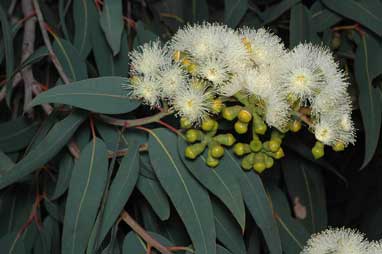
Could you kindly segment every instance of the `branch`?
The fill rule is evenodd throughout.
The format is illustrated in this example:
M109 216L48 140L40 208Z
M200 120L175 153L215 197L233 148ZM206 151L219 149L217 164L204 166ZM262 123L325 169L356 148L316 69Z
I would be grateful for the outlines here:
M161 244L156 240L149 235L134 219L130 216L128 212L124 211L123 211L121 215L121 217L125 223L129 225L132 229L134 231L143 239L148 243L148 245L156 249L162 253L167 254L171 254L172 252L167 248Z
M147 124L157 122L164 117L173 114L173 112L171 111L163 111L154 115L142 118L129 120L125 120L112 117L104 115L98 115L98 118L104 122L112 125L119 126L125 126L123 127L129 128Z
M35 16L26 20L24 27L22 50L21 63L28 59L29 56L34 52L34 48L36 28L36 21ZM21 72L22 77L24 81L24 105L23 110L32 116L34 110L30 107L30 103L32 100L32 95L33 85L35 81L31 66L26 66ZM28 17L34 12L32 2L32 0L22 0L21 4L24 17Z
M53 50L53 48L49 38L49 36L45 28L45 23L42 14L41 9L39 5L38 0L33 0L33 2L35 9L40 28L43 38L45 44L47 48L50 55L50 57L55 67L64 83L68 84L70 81L68 77L65 73L61 64L58 60Z

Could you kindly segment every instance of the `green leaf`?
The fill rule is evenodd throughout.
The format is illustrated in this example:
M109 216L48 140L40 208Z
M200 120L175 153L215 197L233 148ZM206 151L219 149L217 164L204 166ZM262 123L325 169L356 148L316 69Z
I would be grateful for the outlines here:
M122 0L104 0L103 10L100 19L100 24L105 34L107 40L113 52L113 55L116 56L120 51L121 38L124 25L122 10Z
M193 243L196 253L203 254L212 254L216 253L215 242L216 234L214 225L214 221L211 203L207 191L202 188L188 172L178 155L177 146L177 137L172 133L165 129L150 130L149 145L149 154L152 165L157 176L162 186L166 191L180 216L183 221Z
M223 247L219 245L217 245L216 248L216 253L219 254L230 254L232 253L228 251L228 250Z
M1 252L5 254L26 254L25 249L23 242L24 241L19 241L18 234L17 230L16 232L11 233L6 235L1 238L0 239Z
M207 0L192 0L191 2L192 6L191 13L192 14L191 21L192 23L199 22L203 21L208 20L209 13L208 12L208 5ZM189 2L189 0L185 0L188 2Z
M264 25L269 23L275 20L279 17L284 13L290 9L294 5L300 2L302 0L283 0L283 1L268 8L262 13L261 12L261 16L264 21L263 23Z
M168 198L166 194L163 189L157 181L151 179L141 175L138 179L137 186L138 189L142 194L148 202L159 218L163 221L168 219L170 215L170 206Z
M353 20L357 22L366 27L378 35L382 37L382 19L380 13L382 9L382 3L379 3L378 6L372 5L367 1L361 1L349 0L345 1L341 0L321 0L327 7L345 17Z
M311 7L310 11L311 13L311 26L313 31L317 32L321 32L328 29L342 20L342 17L324 6L321 1L315 1Z
M97 21L96 16L97 12L94 5L94 1L90 0L73 0L73 13L75 28L74 40L73 44L78 51L82 59L86 59L91 50L91 28Z
M134 188L138 178L139 170L139 144L135 143L129 143L129 151L128 155L123 158L117 173L112 181L102 217L101 228L100 226L99 240L102 241L119 216L130 196Z
M68 75L69 80L74 81L78 81L88 78L86 65L83 59L81 58L79 53L75 47L68 41L64 39L60 38L56 36L53 45L53 50L56 55L58 60L61 64L65 73Z
M35 122L28 121L28 118L20 117L16 119L2 124L0 124L0 149L4 152L12 152L20 150L26 147L30 143L38 128L39 122L35 121Z
M72 173L74 165L74 161L72 157L69 153L65 153L61 159L59 163L58 169L59 169L57 182L56 183L55 189L51 199L56 199L65 193L69 186L70 180Z
M19 230L28 218L34 201L34 194L35 186L27 184L17 186L17 188L11 187L1 192L0 201L1 206L0 211L0 236Z
M224 16L224 23L231 27L235 28L239 23L247 11L248 9L248 0L225 0L224 3L225 7Z
M244 230L245 224L245 209L242 195L240 190L240 186L238 180L232 176L232 165L229 157L225 156L220 160L219 166L213 169L207 166L205 162L206 160L206 155L207 151L205 151L204 155L200 156L194 160L190 160L185 157L184 152L188 144L184 140L181 136L178 139L178 148L180 157L189 170L198 181L202 183L204 187L205 187L220 199L231 212L239 224L242 230Z
M93 227L106 183L107 177L108 162L106 146L100 139L94 138L84 149L79 160L76 162L70 182L68 195L65 212L62 241L62 254L69 254L84 253L89 238Z
M89 79L72 83L68 85L57 86L37 96L32 102L32 106L47 103L58 103L65 104L99 113L114 114L126 113L135 109L140 105L140 101L129 99L128 92L123 86L127 84L128 80L122 77L102 77L100 78Z
M59 0L58 7L59 17L60 21L60 25L66 40L70 40L70 38L66 23L66 16L68 12L69 7L67 6L71 4L71 1L63 0Z
M129 254L134 253L138 254L142 253L142 254L146 253L146 248L147 250L146 244L135 232L131 231L132 232L128 233L124 239L123 243L122 252L124 254ZM158 234L151 232L149 232L149 236L150 235L160 243L165 246L173 246L173 244L168 240L162 236Z
M72 136L81 123L86 119L86 115L80 112L74 112L61 121L55 124L55 125L49 132L45 138L32 150L9 171L9 173L0 177L0 189L1 189L17 181L23 177L31 173L35 170L41 167L53 157L61 150L63 146L67 144L69 140Z
M365 154L363 163L361 168L363 168L369 163L373 156L377 147L380 133L381 119L381 100L378 87L374 87L372 83L373 79L381 73L381 63L380 56L382 53L382 43L369 34L365 34L357 40L358 47L357 48L355 62L355 77L357 82L359 94L359 102L365 133Z
M281 254L282 250L281 245L278 229L273 217L273 213L266 193L262 182L259 176L253 171L248 172L244 172L240 165L240 160L233 155L231 151L227 151L225 155L230 158L230 167L236 176L240 183L241 188L245 203L256 223L258 225L262 232L269 249L272 254Z
M284 194L276 187L268 186L267 190L269 191L270 196L272 200L272 205L275 211L275 217L278 223L278 225L282 243L284 254L291 254L300 253L310 235L306 230L301 222L293 218L290 211L288 202Z
M0 152L0 177L8 172L15 164L6 154L1 151Z
M212 202L215 219L215 223L217 238L223 245L233 253L238 254L246 254L246 249L240 227L236 224L233 218L227 209L219 202L215 201L216 202Z
M290 47L293 47L299 44L300 42L309 41L310 33L311 33L310 22L310 12L307 8L303 3L299 3L295 5L294 5L291 10L290 25L290 30L289 28L290 36Z
M1 6L0 7L0 20L1 24L2 34L4 45L6 64L6 80L7 78L6 86L7 94L6 101L7 99L7 104L10 105L10 101L12 94L13 87L12 86L12 78L14 66L14 58L13 39L11 27L7 17L7 14Z
M291 200L294 204L299 206L302 205L306 210L306 217L301 219L301 221L306 227L311 234L321 231L327 227L327 214L324 183L321 174L321 169L314 164L292 153L288 153L288 156L282 160L282 170Z
M117 56L113 56L113 52L109 46L100 25L95 24L92 30L92 39L93 51L98 71L101 76L128 76L129 67L129 60L128 35L126 30L123 31L122 36L120 50L119 54Z

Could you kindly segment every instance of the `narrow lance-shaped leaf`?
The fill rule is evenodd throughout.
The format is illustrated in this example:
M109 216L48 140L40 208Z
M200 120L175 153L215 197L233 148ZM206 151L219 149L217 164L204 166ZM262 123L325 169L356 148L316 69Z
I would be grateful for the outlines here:
M178 155L177 142L177 137L172 133L164 129L157 129L150 131L149 144L149 156L155 172L161 184L166 191L185 225L193 244L196 253L201 254L212 254L216 253L215 244L216 234L214 225L214 221L211 203L208 194L188 172Z
M27 119L23 117L21 117L14 120L0 124L0 149L5 152L11 152L19 150L26 147L28 145L35 134L38 128L39 122L32 122Z
M246 249L243 237L241 230L239 226L229 212L221 203L216 200L212 200L212 202L215 219L217 238L223 245L233 253L238 254L246 254Z
M290 30L290 47L293 47L300 43L300 42L309 41L310 33L310 13L306 6L302 3L298 3L291 8L290 27L289 32Z
M123 254L140 253L146 253L147 249L146 243L134 232L133 231L129 233L128 233L124 239L123 242L122 252ZM174 244L164 237L158 234L151 232L149 232L150 237L151 236L164 246L174 246Z
M86 115L82 112L74 112L68 116L64 119L57 123L55 125L49 132L45 138L37 145L21 160L6 174L0 177L0 189L1 189L17 181L23 177L31 173L35 170L43 166L47 162L61 150L63 146L67 144L69 140L82 122L86 119Z
M358 22L380 36L382 36L382 18L380 14L382 10L382 3L377 3L377 5L373 5L368 1L361 1L349 0L345 1L341 0L321 0L327 7L343 16Z
M324 184L321 175L321 169L316 165L290 152L287 157L282 160L282 169L290 197L295 206L303 206L306 210L306 217L299 218L306 227L310 233L315 233L327 228L327 216L325 194Z
M342 17L324 6L321 1L315 1L312 6L310 10L311 14L311 23L313 31L318 32L324 31L342 20Z
M14 62L13 38L10 24L7 18L7 14L0 4L0 19L4 44L5 55L6 61L6 75L7 81L6 85L7 93L7 97L6 97L8 105L10 104L10 101L12 93L12 82L11 78L13 74Z
M110 187L102 218L99 237L99 241L101 242L115 222L123 209L131 194L134 188L138 178L139 170L139 144L135 142L129 144L129 153L123 159L116 175Z
M79 52L70 42L56 36L53 45L53 50L56 55L58 60L61 64L65 73L68 75L69 80L74 81L82 80L88 78L86 64L84 60L80 57Z
M79 52L82 59L86 59L88 55L91 50L91 28L97 20L96 19L96 12L94 4L94 1L90 0L73 0L73 14L75 26L74 42L73 43Z
M23 241L19 241L18 232L16 231L5 235L0 238L0 244L2 253L7 254L22 254L26 253Z
M103 30L106 36L106 38L113 52L113 55L116 56L120 51L121 38L124 24L122 10L122 0L105 0L104 2L102 14L100 18L100 23Z
M225 6L224 15L224 22L230 26L231 27L236 27L245 14L248 8L248 0L225 0L224 2Z
M268 186L267 191L269 192L272 202L273 209L275 210L275 217L278 223L284 254L291 254L300 253L310 235L300 221L292 217L288 202L284 194L276 187L272 186Z
M381 88L374 87L372 83L373 79L379 75L382 71L380 67L381 63L380 57L382 53L382 47L381 42L368 33L360 36L357 42L358 45L356 53L355 64L355 75L359 92L359 102L365 133L365 152L364 161L361 168L363 168L369 163L373 156L377 147L380 133L381 121L381 99L378 90Z
M232 176L232 169L229 163L230 158L224 156L221 160L219 166L213 169L206 166L206 150L205 153L194 160L190 160L185 157L184 152L188 144L182 137L178 137L178 147L180 156L182 160L194 177L206 187L210 191L220 199L230 211L242 229L244 231L245 223L245 209L242 195L240 190L240 186L238 180Z
M160 184L156 181L140 174L137 184L137 187L153 209L157 215L161 220L167 220L170 215L170 206L168 198L166 194Z
M123 87L128 85L128 79L121 77L101 77L74 82L68 85L54 87L36 97L32 102L32 106L48 103L58 103L65 104L99 113L116 114L127 113L137 108L140 104L140 102L129 98L127 90Z
M234 172L235 176L239 179L241 188L245 203L249 210L256 223L261 230L264 236L266 242L269 249L272 254L281 254L282 252L281 244L278 229L273 217L273 212L270 205L267 195L262 182L259 176L253 171L248 172L244 172L240 165L239 159L235 157L231 151L227 151L226 156L230 158L230 162L231 167Z
M52 194L52 199L55 199L61 196L67 189L68 188L73 169L74 163L74 161L70 154L66 153L62 156L62 157L59 163L58 170L59 168L58 177L53 195Z
M260 15L264 21L264 24L267 24L273 21L279 17L284 13L289 10L292 6L301 1L302 0L284 0L268 8L263 12Z
M84 253L89 238L93 227L104 189L106 184L108 164L107 153L106 147L102 140L94 138L84 149L79 160L76 162L71 179L70 183L65 212L62 241L62 254L71 254Z

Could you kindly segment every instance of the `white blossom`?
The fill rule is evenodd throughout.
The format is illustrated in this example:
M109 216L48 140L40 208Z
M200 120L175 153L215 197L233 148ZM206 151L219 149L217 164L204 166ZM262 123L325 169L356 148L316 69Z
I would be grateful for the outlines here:
M136 50L133 51L130 55L131 62L130 67L131 65L131 71L133 75L138 75L153 76L157 75L162 67L167 64L170 60L167 54L165 49L161 47L161 43L158 41L153 41L155 42L146 43L141 46Z
M178 91L175 97L174 96L173 106L180 116L187 118L191 122L195 124L199 124L202 120L208 116L210 111L211 105L211 95L207 92L202 91L204 90L189 88L185 88L187 89L182 89Z
M338 228L336 229L328 229L322 232L315 234L311 236L306 245L300 254L362 254L366 254L367 249L369 244L365 238L364 235L355 230L342 228Z

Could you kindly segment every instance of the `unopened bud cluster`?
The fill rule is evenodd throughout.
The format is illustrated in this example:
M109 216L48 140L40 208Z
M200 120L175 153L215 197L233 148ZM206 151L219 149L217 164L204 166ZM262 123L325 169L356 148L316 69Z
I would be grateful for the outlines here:
M163 45L158 41L145 44L131 53L130 83L128 87L132 97L140 100L152 107L160 106L165 103L182 118L183 126L198 128L189 133L193 144L188 150L189 157L195 157L208 147L208 165L218 165L218 160L224 153L224 146L230 146L215 140L217 132L216 125L223 118L232 122L236 135L242 135L251 130L252 141L267 133L267 129L277 130L279 133L298 132L304 124L315 136L317 142L311 150L316 159L324 156L324 145L330 146L336 151L342 151L347 145L355 142L355 131L351 116L351 101L347 91L348 83L345 75L328 49L307 43L298 45L290 50L285 49L281 39L266 29L243 28L235 31L224 25L205 23L186 26L178 31L169 42ZM271 153L276 153L267 145L276 143L271 140L263 142L259 140L262 148L258 151L248 150L246 144L235 146L237 151L242 150L244 159L261 171L260 163L270 167L274 158Z

